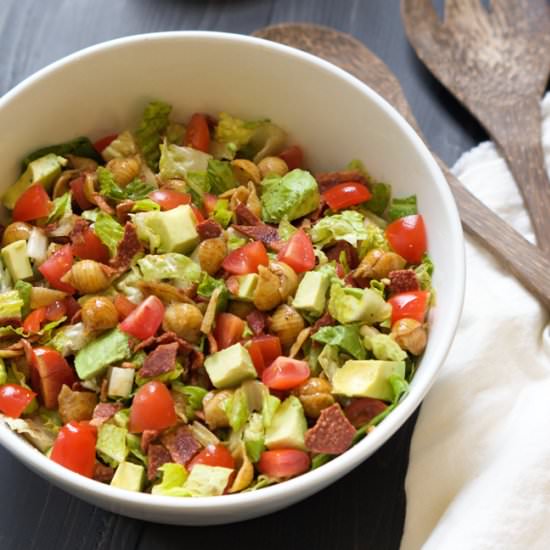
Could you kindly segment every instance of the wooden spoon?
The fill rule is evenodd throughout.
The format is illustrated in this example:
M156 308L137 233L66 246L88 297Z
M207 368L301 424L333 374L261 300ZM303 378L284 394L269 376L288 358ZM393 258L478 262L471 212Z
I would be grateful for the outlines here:
M323 58L339 66L367 84L396 108L421 136L420 131L404 94L397 79L387 66L363 44L350 35L325 27L309 24L286 23L267 27L256 31L253 35L295 47ZM471 234L479 238L489 251L499 258L522 283L530 291L550 310L550 261L544 257L540 250L525 239L497 215L474 196L449 170L441 160L435 157L444 173L457 203L464 228Z
M545 0L492 0L490 12L486 11L479 0L445 0L445 22L440 22L431 0L402 0L401 5L403 18L407 35L418 56L438 79L460 100L481 123L500 148L519 187L531 216L538 246L550 255L550 182L546 172L541 141L541 124L540 99L545 89L550 69L550 4Z

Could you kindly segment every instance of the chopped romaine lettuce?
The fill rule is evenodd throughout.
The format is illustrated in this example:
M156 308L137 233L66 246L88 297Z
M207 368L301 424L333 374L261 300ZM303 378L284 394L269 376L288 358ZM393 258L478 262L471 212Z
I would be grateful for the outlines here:
M304 216L318 208L320 200L320 196L317 182L309 172L296 168L282 177L272 176L264 179L262 183L262 219L266 222L278 223L285 218L291 221Z
M67 192L56 199L54 199L52 209L47 219L47 223L51 223L56 221L66 216L72 215L71 198L71 192Z
M247 420L249 415L249 410L245 392L244 392L242 386L234 392L232 396L227 399L223 402L223 406L231 427L236 432L238 431L243 427Z
M195 416L195 412L202 409L202 402L207 392L207 390L199 386L185 385L180 382L174 382L171 386L173 390L184 395L185 399L185 415L188 420L193 420Z
M376 323L384 321L390 317L392 309L376 291L369 289L351 288L333 284L331 287L328 309L333 318L344 324L359 322L363 322L370 325Z
M215 138L219 143L232 144L235 150L241 149L243 147L250 141L259 123L257 122L246 122L240 119L233 117L227 113L223 112L219 115L218 123L215 129Z
M170 383L176 381L180 378L184 371L183 366L177 361L174 369L159 375L151 377L143 377L137 372L135 376L135 382L137 386L141 386L148 382L153 380L164 383Z
M216 288L226 288L223 280L216 279L212 277L203 271L200 282L197 288L197 294L204 298L211 298L212 294Z
M99 428L96 446L99 455L109 464L114 467L125 460L128 454L128 449L126 439L128 433L127 429L119 427L110 423L105 423Z
M365 359L366 354L359 332L359 327L355 325L341 326L328 326L320 328L312 337L313 340L334 346L349 354L357 359Z
M246 489L242 492L251 492L271 485L279 483L279 479L271 478L262 474L257 477L255 482L254 482Z
M267 429L271 424L274 416L281 403L280 399L275 396L271 395L266 388L266 393L265 393L261 412L263 421L264 428Z
M143 452L141 448L141 437L135 434L128 433L126 436L126 442L129 453L145 465L147 465L148 460L146 455Z
M377 182L370 185L370 190L372 194L371 198L365 203L366 208L378 216L382 216L386 209L389 203L391 195L391 185L381 182Z
M262 414L256 413L252 413L244 430L243 435L243 440L245 444L246 452L251 461L254 463L258 462L261 454L265 448L265 432L263 418Z
M203 203L204 194L210 191L210 183L207 172L188 172L186 176L187 189L191 195L193 202L200 207Z
M358 212L350 210L346 210L338 214L322 218L311 228L310 235L314 243L323 246L330 244L338 240L343 240L349 242L353 247L357 246L357 242L368 238L368 233L364 223L364 217Z
M170 143L178 144L182 143L184 137L186 132L186 127L182 124L175 122L169 122L165 132L166 138L169 144Z
M430 257L426 253L422 259L422 263L415 268L415 272L420 286L422 290L432 291L432 278L434 267L433 263Z
M22 316L22 310L24 306L24 301L17 290L12 290L0 294L0 319L5 321L8 320L20 320Z
M249 241L237 232L232 228L228 228L226 233L227 235L227 241L228 251L232 251L245 245Z
M32 285L25 281L20 280L15 283L14 289L18 291L19 295L23 302L21 313L22 317L26 317L30 311L30 303L31 299Z
M148 255L137 261L137 263L143 275L143 279L146 281L168 279L179 279L187 281L191 283L198 283L201 277L201 269L195 262L183 254L175 253L168 253L159 255Z
M206 172L211 155L190 147L176 146L178 145L163 143L160 148L161 152L159 166L161 179L170 179L174 178L187 179L189 173L197 173Z
M328 380L331 381L335 373L342 363L339 357L338 348L334 346L326 344L318 357L318 361L320 365Z
M381 333L376 329L367 325L361 326L360 333L363 338L363 343L366 349L372 352L375 358L379 360L394 361L404 361L407 357L407 353L403 351L394 339L389 335Z
M358 254L361 259L372 249L380 249L386 251L390 250L389 244L384 234L384 231L374 223L366 223L366 230L367 236L359 243Z
M232 212L229 208L229 201L225 199L217 199L213 213L213 217L222 227L227 228L231 221L233 216Z
M208 181L209 181L210 190L217 195L219 195L237 186L238 184L230 164L226 161L212 159L208 161L207 172Z
M162 132L167 128L171 109L170 105L161 101L153 101L148 104L145 109L139 127L135 133L137 143L148 165L152 170L157 171L159 163L160 153L159 147L162 140Z
M135 203L132 207L132 212L136 212L159 211L160 209L160 205L152 200L147 198L146 199L142 199L135 202Z
M86 137L82 136L60 144L52 145L36 150L25 157L22 162L23 171L25 170L31 162L42 157L49 154L53 154L62 157L70 154L78 156L92 159L99 163L103 163L103 160L101 156L94 147L91 141Z
M290 239L294 233L295 233L299 230L291 224L285 216L280 222L278 228L278 233L281 240L285 241Z
M162 473L162 482L152 487L151 493L154 495L181 497L191 496L189 491L183 488L183 486L189 474L183 465L172 463L166 463L157 469Z
M64 356L70 355L86 346L93 338L92 334L86 330L83 323L79 322L72 325L66 325L60 329L48 344Z
M0 259L0 293L3 293L7 291L12 289L12 280L8 270L5 266L1 258Z
M124 234L124 229L121 224L116 221L112 216L104 212L99 212L94 226L94 232L99 238L109 249L113 256L116 254L118 245L122 239Z
M287 138L286 133L279 127L269 121L262 121L257 127L251 139L243 151L244 155L252 159L256 164L264 158L271 155L275 155L280 152L283 148Z
M411 215L417 214L417 202L416 195L412 195L408 197L398 198L393 198L390 203L388 211L388 217L391 222L399 218Z
M149 193L155 189L155 186L138 178L133 180L123 187L119 186L116 182L113 174L106 168L99 166L96 171L100 187L100 191L101 195L116 201L129 200L138 201L146 198Z
M33 444L37 448L42 452L45 453L52 447L57 435L57 432L45 426L40 417L35 416L31 418L13 418L6 416L0 414L0 418L5 422L7 426L15 432L21 434Z
M124 131L115 138L101 153L102 157L107 161L117 158L126 158L137 154L137 147L133 135L128 131Z
M188 491L190 496L197 497L215 496L222 495L234 470L231 468L227 468L215 466L210 466L203 464L195 464L183 486L184 490Z

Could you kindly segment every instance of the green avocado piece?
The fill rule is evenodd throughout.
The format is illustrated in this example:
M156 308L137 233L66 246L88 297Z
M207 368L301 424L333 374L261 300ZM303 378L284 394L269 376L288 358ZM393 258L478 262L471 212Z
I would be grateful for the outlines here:
M247 379L252 379L257 377L257 373L250 356L247 350L240 344L235 344L227 348L211 355L205 360L204 365L212 383L217 388L225 388L235 386Z
M145 474L145 470L143 466L128 462L121 462L117 468L111 482L111 486L131 491L140 492L143 486Z
M2 199L3 204L9 209L13 209L18 199L32 184L40 182L47 190L53 181L60 173L62 167L68 162L63 157L50 153L39 158L31 162L15 184L11 186L4 195Z
M254 273L238 276L237 278L239 285L238 291L234 298L244 301L253 301L253 297L259 278L258 274Z
M293 301L293 305L296 309L308 311L316 315L321 315L325 309L326 295L329 283L329 278L325 273L312 271L305 274L299 285L295 297Z
M364 322L369 325L389 319L392 311L391 305L386 302L377 292L369 288L362 289L358 288L341 287L340 285L332 284L330 292L330 297L328 305L328 309L331 316L339 322L343 324L358 322Z
M11 276L14 281L27 279L33 277L33 271L27 252L27 244L25 240L18 240L2 248L1 252L2 258L9 271Z
M392 375L396 375L403 378L405 374L405 363L401 361L363 360L349 360L340 368L335 372L332 379L333 393L350 397L368 397L388 401L393 400L393 391L389 380Z
M127 429L109 423L105 423L99 428L98 437L96 445L96 450L110 463L115 466L124 461L128 454L128 449L126 441L126 437L128 433Z
M307 429L307 424L301 402L296 396L289 396L278 408L275 413L271 423L267 429L265 435L265 444L268 449L287 448L291 448L305 450L304 435Z

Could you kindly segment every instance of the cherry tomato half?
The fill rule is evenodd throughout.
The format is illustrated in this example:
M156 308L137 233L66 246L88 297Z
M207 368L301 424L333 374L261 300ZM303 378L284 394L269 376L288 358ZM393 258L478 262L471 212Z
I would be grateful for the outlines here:
M15 205L12 214L13 221L29 221L34 220L48 216L51 209L52 204L47 193L41 184L37 183L32 185L20 196Z
M179 192L172 189L164 188L166 189L161 188L149 194L149 198L160 205L162 211L170 210L178 206L192 203L191 202L191 196L188 194Z
M131 314L138 306L131 301L125 296L121 294L117 294L114 299L114 304L119 316L119 320L123 320Z
M244 321L240 318L230 313L220 313L216 318L213 334L220 350L224 349L240 341L242 338L245 327Z
M392 315L391 319L392 325L399 320L405 318L411 318L423 323L426 312L429 294L429 291L411 291L397 294L391 297L388 302L392 307Z
M297 273L309 271L315 267L315 255L313 246L310 237L301 229L294 233L285 247L279 253L277 258L291 267Z
M327 190L323 195L330 208L333 210L340 210L347 207L359 204L368 200L372 197L370 190L364 185L360 183L351 181L339 184Z
M93 476L96 459L96 453L97 431L95 427L86 422L73 422L67 424L61 428L52 449L50 458L55 462L77 473L90 478Z
M389 224L386 228L386 236L393 250L404 258L410 263L417 264L421 262L423 256L427 249L427 239L424 221L422 215L416 214L400 218Z
M163 430L174 425L177 421L173 398L165 385L157 381L150 381L141 387L137 392L131 405L129 427L130 431L134 433L141 433L146 430Z
M235 461L227 448L221 444L214 445L210 444L202 450L190 461L188 468L190 472L196 464L200 464L235 469Z
M269 262L266 249L262 242L258 241L253 241L231 252L224 260L222 266L227 272L240 275L257 272L260 265L267 266Z
M61 279L71 268L73 264L73 255L71 245L66 245L58 250L43 263L39 267L38 269L53 288L72 294L77 290L67 283L61 281Z
M248 350L258 374L261 376L266 366L271 365L278 357L282 355L282 349L280 339L279 337L271 335L263 335L259 336L253 337L248 347Z
M72 197L74 201L79 206L81 210L86 210L91 208L95 206L88 200L85 194L84 190L85 180L85 176L80 176L72 180L69 184L72 193Z
M75 256L81 259L88 259L103 263L107 263L110 257L109 250L106 246L96 234L91 227L87 227L72 240L72 251Z
M46 309L44 306L33 311L24 319L23 324L23 329L25 332L30 334L39 332L41 327L42 322L46 319Z
M299 385L308 379L310 375L310 370L307 362L294 359L288 357L280 356L269 366L262 372L262 381L265 385L274 390L289 390Z
M36 396L36 393L22 386L14 384L5 384L0 386L0 411L8 416L15 418L19 418L24 411Z
M308 454L304 451L293 449L278 449L263 451L257 464L258 471L266 476L280 479L293 477L306 472L310 466L310 459Z
M120 323L120 329L125 332L141 340L144 340L152 336L156 333L162 322L164 315L164 306L158 297L152 295L147 298Z
M277 156L285 161L290 171L297 168L301 168L303 166L304 160L303 150L299 146L295 145L289 147L281 152Z
M208 123L206 118L203 114L195 113L192 116L187 126L183 144L204 152L208 152L210 141L210 137Z
M95 142L94 141L93 147L101 154L105 148L106 149L118 136L118 134L110 134L112 135L107 135L99 139Z
M39 392L45 407L49 409L55 409L58 404L58 396L64 384L71 387L76 379L74 372L65 359L57 350L47 347L37 347L32 349L31 366L31 379L33 388Z

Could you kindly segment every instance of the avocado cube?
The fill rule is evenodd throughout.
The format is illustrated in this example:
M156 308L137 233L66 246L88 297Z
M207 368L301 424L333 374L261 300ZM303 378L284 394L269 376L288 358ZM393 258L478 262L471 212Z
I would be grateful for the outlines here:
M237 277L238 283L239 285L237 294L235 296L236 299L244 301L252 301L259 277L257 273L250 273L252 274L242 275Z
M329 284L329 279L327 275L319 272L312 271L305 274L299 285L295 297L293 301L293 305L296 309L308 311L316 315L320 315L324 312L326 301L326 295Z
M159 238L158 252L177 252L185 254L193 250L199 242L199 236L196 228L197 222L193 211L189 205L182 205L165 212L148 212L141 215L152 232L156 234Z
M289 448L305 450L304 435L307 429L307 424L301 402L296 396L289 396L277 409L270 424L265 433L265 444L268 449Z
M145 470L143 466L128 462L121 462L117 468L110 484L111 486L137 492L141 491L144 480Z
M227 348L209 356L203 363L213 385L217 388L225 388L235 386L247 379L251 379L256 378L257 374L249 353L241 344L235 344Z
M9 271L11 276L14 281L27 279L33 277L33 272L27 252L27 245L25 240L18 240L2 248L1 252L2 258Z
M335 373L332 380L333 389L333 393L350 397L368 397L388 401L393 400L393 390L389 380L392 375L396 375L403 378L405 374L405 363L401 361L361 360L349 360L339 369Z

